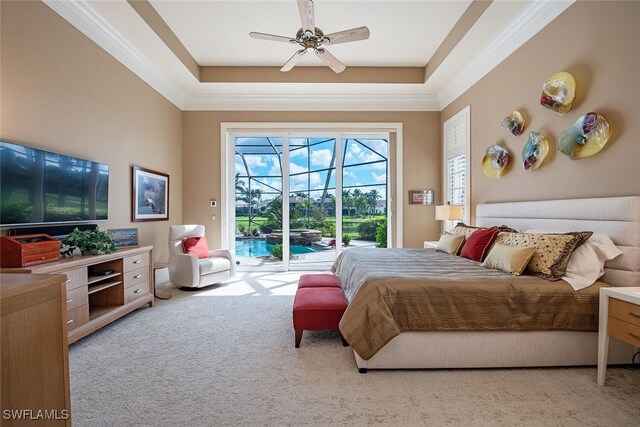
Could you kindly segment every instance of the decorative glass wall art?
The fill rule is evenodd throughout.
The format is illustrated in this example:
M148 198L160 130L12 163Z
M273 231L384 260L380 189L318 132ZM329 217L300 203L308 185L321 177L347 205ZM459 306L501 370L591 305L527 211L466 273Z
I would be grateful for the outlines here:
M549 144L546 138L537 132L530 132L528 140L522 152L522 160L524 169L528 171L537 169L541 166L549 151Z
M576 85L574 77L569 72L560 72L555 74L544 82L540 101L541 105L557 112L563 115L570 111L575 99Z
M492 145L487 148L486 153L482 161L482 170L486 176L495 179L501 178L509 162L510 158L508 151L499 145Z
M574 160L580 159L594 155L601 151L607 143L611 134L611 125L607 118L594 112L590 112L578 119L572 128L566 130L561 133L558 140L558 150Z
M506 127L509 132L514 136L518 136L518 135L522 134L525 125L525 121L522 115L519 111L514 111L502 121L502 126Z

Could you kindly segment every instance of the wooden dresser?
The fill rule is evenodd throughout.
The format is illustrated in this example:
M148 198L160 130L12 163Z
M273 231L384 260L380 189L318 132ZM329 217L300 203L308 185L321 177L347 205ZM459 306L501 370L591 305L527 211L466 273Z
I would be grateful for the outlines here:
M153 307L152 269L152 246L121 250L111 254L94 256L76 256L45 264L22 268L34 274L66 274L66 303L67 307L66 320L68 328L68 342L72 343L134 310L147 304Z
M597 381L598 385L603 386L605 382L609 341L609 337L613 337L640 349L640 287L608 287L600 289L598 365Z
M1 350L1 394L2 411L0 422L1 426L26 425L71 425L71 415L67 333L67 316L65 283L66 279L65 275L0 274Z

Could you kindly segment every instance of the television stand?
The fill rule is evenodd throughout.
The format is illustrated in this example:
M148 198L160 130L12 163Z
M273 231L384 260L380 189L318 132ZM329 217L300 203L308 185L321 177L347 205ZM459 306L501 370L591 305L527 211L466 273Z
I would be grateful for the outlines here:
M154 298L152 284L152 245L140 248L120 250L108 255L88 256L76 256L49 263L21 268L35 274L63 274L67 276L66 285L68 342L72 343L123 316L145 305L153 306ZM2 272L11 272L9 269Z

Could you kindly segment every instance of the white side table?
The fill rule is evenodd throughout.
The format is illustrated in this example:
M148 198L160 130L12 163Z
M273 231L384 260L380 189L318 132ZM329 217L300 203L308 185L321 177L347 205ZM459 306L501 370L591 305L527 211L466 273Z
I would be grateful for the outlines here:
M602 288L600 292L599 313L598 358L597 384L602 387L605 382L609 344L609 336L613 337L640 348L640 287L618 287L616 288Z
M424 248L429 248L434 249L437 247L438 241L424 241Z

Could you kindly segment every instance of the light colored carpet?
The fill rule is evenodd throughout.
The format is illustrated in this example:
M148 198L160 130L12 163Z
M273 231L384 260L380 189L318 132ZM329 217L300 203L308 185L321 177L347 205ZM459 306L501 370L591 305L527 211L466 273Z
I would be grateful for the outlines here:
M619 368L609 369L606 388L595 384L596 368L484 370L377 371L358 374L351 349L342 347L338 334L329 332L305 333L301 348L295 350L291 320L291 310L298 274L253 274L243 276L224 286L199 292L186 292L171 288L172 299L135 312L72 345L70 351L72 414L75 426L336 425L404 425L609 426L639 425L640 417L640 372Z

